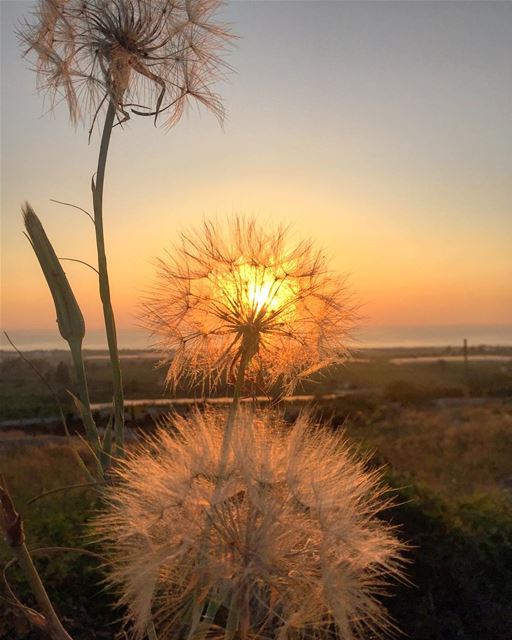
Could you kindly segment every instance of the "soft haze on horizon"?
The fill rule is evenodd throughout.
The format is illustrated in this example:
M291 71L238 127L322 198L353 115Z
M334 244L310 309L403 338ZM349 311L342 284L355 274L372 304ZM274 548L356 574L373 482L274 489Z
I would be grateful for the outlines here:
M106 237L113 298L121 330L134 326L139 297L152 282L152 260L170 246L179 232L207 217L236 213L255 214L263 220L292 223L297 236L307 235L325 248L335 269L348 276L368 325L512 325L512 265L510 245L512 234L512 2L263 2L254 0L227 3L222 15L240 38L225 58L237 71L218 87L229 115L222 131L211 114L194 109L169 133L153 127L151 120L133 117L124 131L114 129L105 190ZM2 2L2 328L12 331L48 330L56 325L53 304L33 252L22 234L20 202L30 200L60 255L95 262L95 246L91 222L82 214L48 201L52 197L90 209L90 179L95 167L99 134L87 145L87 128L72 129L63 105L44 117L43 97L35 93L35 77L21 57L12 28L33 6L32 1ZM65 267L90 328L95 329L103 324L94 273L81 265L69 263Z

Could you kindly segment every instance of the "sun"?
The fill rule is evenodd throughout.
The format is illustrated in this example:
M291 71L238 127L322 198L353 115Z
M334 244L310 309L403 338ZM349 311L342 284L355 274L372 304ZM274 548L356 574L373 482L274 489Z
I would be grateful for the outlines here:
M279 316L288 321L293 314L299 286L297 282L290 278L282 265L271 267L242 259L221 274L213 275L216 290L224 306L248 323L265 320L270 317L275 318Z

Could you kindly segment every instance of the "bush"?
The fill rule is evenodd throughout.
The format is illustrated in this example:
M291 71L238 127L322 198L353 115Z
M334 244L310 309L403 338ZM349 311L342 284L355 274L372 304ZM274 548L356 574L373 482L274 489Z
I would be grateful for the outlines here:
M387 512L389 520L400 527L401 535L413 545L410 554L411 564L407 573L414 586L403 586L393 593L387 604L400 629L413 640L511 640L512 636L510 621L512 617L512 510L510 501L479 497L451 502L424 488L411 486L399 490L401 504ZM396 487L399 483L399 478L390 478Z

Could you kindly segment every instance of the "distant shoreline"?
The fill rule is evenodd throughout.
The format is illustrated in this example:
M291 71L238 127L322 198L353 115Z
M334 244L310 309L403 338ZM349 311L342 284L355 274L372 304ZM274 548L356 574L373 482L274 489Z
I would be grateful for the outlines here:
M407 349L411 350L440 349L462 349L463 340L467 339L469 348L476 347L498 349L512 347L512 324L454 325L420 325L414 326L406 325L400 326L382 325L364 326L355 331L348 342L351 351L374 350L394 350ZM45 352L67 351L67 345L56 330L17 330L13 327L6 327L8 333L18 348L24 352ZM150 352L152 345L151 340L146 331L139 329L120 329L118 338L120 348L123 353ZM103 329L87 329L84 347L84 352L106 353L107 347ZM0 352L13 352L4 336L0 334Z
M388 350L409 349L457 349L462 348L463 339L467 339L469 348L479 346L497 349L512 347L512 323L508 324L492 324L470 325L459 324L441 325L405 325L401 326L385 325L377 325L363 326L353 333L349 345L353 352L368 349L384 349ZM56 330L49 329L39 330L17 329L14 327L4 327L17 347L23 352L46 351L67 351L67 345ZM151 339L147 332L141 329L119 329L119 345L123 353L150 352L152 345ZM84 351L97 353L106 352L107 348L104 331L99 328L88 328L85 339ZM13 352L4 336L0 334L0 351Z
M450 361L463 360L463 350L462 343L458 344L434 345L412 345L377 346L376 345L352 347L351 352L356 361L361 360L360 356L384 356L399 364L408 362L444 359ZM512 344L468 344L468 357L477 360L500 360L507 361L512 358ZM69 357L69 351L66 347L50 348L33 348L22 345L18 347L23 354L32 358L49 356L53 359L60 357L65 359ZM124 360L159 360L163 354L151 349L131 348L121 348L119 357ZM83 349L85 361L107 361L109 358L108 349L87 347ZM0 361L17 355L15 349L1 347L0 352Z

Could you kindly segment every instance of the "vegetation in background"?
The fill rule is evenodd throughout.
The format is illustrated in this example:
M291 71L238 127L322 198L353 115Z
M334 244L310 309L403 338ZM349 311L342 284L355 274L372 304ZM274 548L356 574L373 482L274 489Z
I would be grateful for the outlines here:
M399 504L381 515L390 523L398 526L400 538L414 545L408 554L412 562L407 572L413 585L402 585L385 603L398 626L413 640L511 640L512 632L508 622L512 616L512 498L507 481L511 456L509 432L512 407L508 401L498 406L446 410L440 414L433 410L406 410L379 422L372 428L361 419L344 424L351 437L373 452L373 465L387 464L387 479L396 489ZM18 444L8 448L6 443L0 451L0 462L27 524L28 541L31 547L57 543L83 546L85 514L95 505L95 494L91 490L75 489L50 495L30 505L26 501L42 491L84 481L67 447L45 446L27 449ZM92 558L63 553L50 560L36 559L55 604L76 640L112 639L119 627L112 619L101 580L103 574ZM0 602L0 639L13 640L14 611ZM20 640L40 640L19 617L16 628ZM11 576L18 591L23 597L30 597L21 577L14 572ZM460 480L450 483L447 479L452 474ZM447 464L441 464L446 454Z
M391 360L404 354L402 350L389 350L384 354L379 350L361 350L359 360L332 368L299 387L296 393L339 393L354 392L357 402L345 401L348 411L357 405L374 407L381 402L423 407L442 397L462 398L468 395L463 362L445 360L441 357L431 362L417 362L397 365ZM54 401L47 389L28 366L15 355L2 352L0 362L0 420L54 416L58 413ZM125 393L127 400L170 397L170 393L164 390L165 372L155 367L156 357L147 357L149 353L122 352ZM512 397L512 363L504 361L474 361L470 361L469 375L470 379L469 397ZM56 351L26 354L59 391L59 397L69 411L75 409L66 388L75 391L71 361L67 352ZM92 402L112 402L112 387L108 361L102 352L85 351L85 363ZM202 396L198 392L179 386L175 395L179 397ZM500 348L494 352L503 355L512 354L512 349ZM227 389L222 384L216 394L225 396ZM406 351L420 356L422 350ZM368 392L364 402L359 392Z

